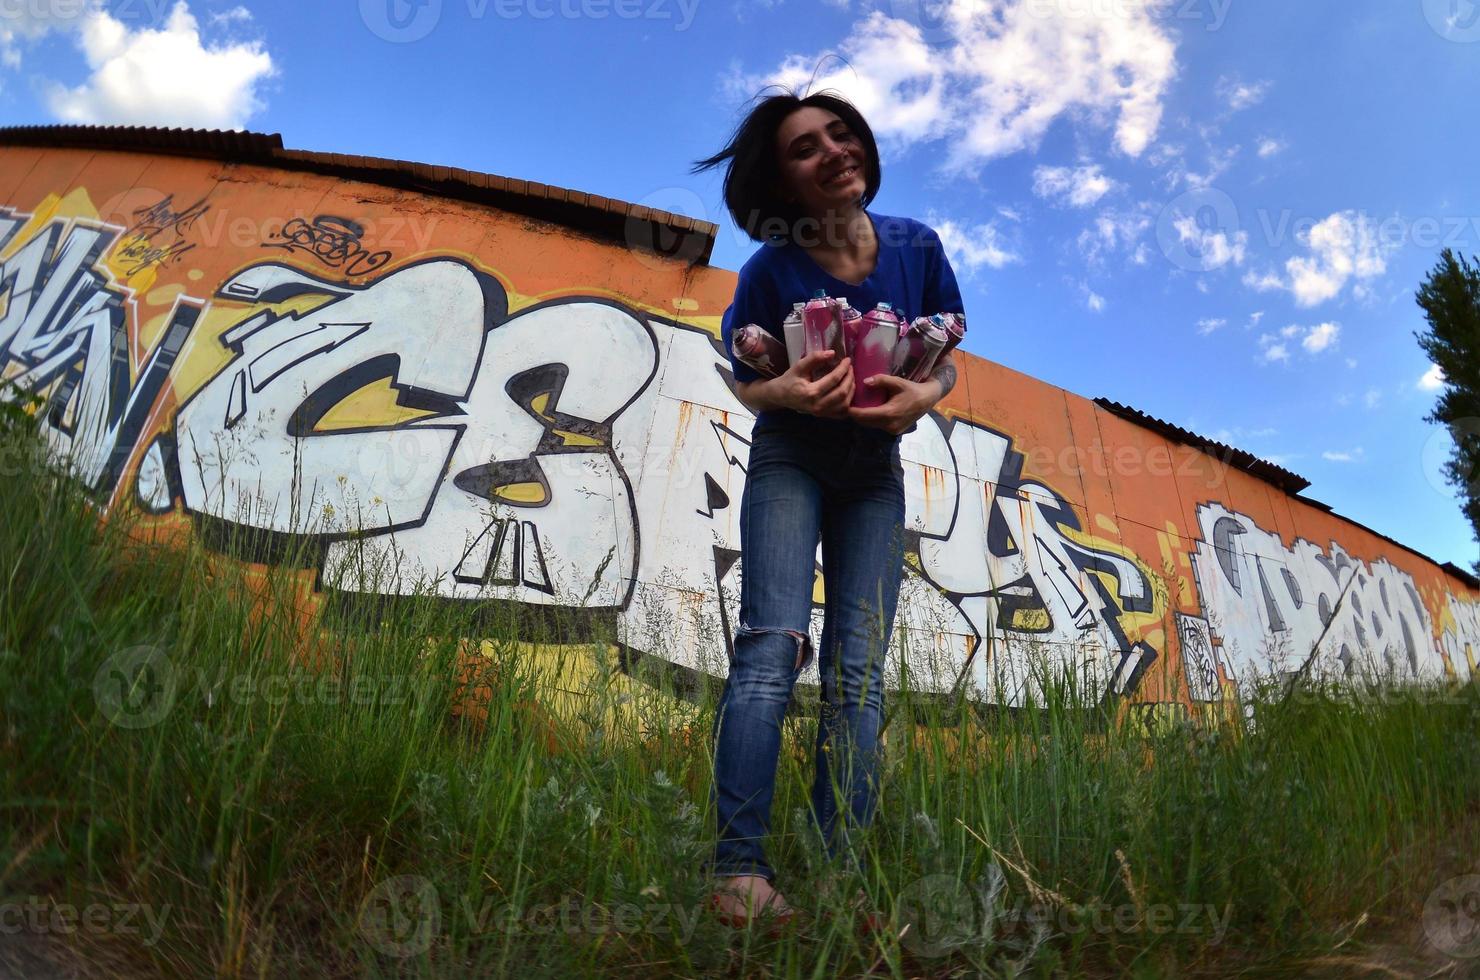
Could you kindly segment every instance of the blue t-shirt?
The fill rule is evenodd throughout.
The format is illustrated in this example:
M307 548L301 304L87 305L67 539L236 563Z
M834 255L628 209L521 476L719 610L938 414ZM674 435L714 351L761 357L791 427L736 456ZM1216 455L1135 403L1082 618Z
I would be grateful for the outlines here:
M858 285L849 284L825 272L802 247L780 238L762 245L740 270L734 300L722 318L722 339L737 383L760 380L762 375L735 358L731 342L733 331L752 322L761 326L784 344L783 321L797 302L805 302L821 289L829 296L846 298L853 308L865 313L882 301L900 309L909 320L942 312L965 314L959 288L937 232L912 218L886 216L866 211L874 226L879 249L875 271ZM755 427L793 426L865 428L847 420L830 420L782 409L761 411Z

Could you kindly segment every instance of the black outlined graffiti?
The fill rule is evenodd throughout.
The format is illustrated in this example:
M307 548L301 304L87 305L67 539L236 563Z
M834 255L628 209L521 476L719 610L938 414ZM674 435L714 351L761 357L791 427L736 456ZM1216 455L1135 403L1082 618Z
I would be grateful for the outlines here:
M44 399L40 430L57 457L65 460L84 484L105 497L117 486L125 465L199 315L201 302L178 296L162 334L136 375L132 374L129 333L132 291L115 283L101 262L120 234L116 226L57 218L38 230L0 266L0 293L6 304L0 323L0 365L10 377L0 396L8 400L21 391ZM7 241L14 235L21 217L9 211L0 227Z
M124 273L130 277L146 269L175 263L196 246L185 238L199 219L212 208L206 202L208 196L176 211L173 195L167 195L155 204L139 208L133 212L134 223L126 230L116 253L128 265Z
M356 277L373 272L385 265L393 257L389 250L370 252L360 242L365 232L362 225L350 219L331 215L317 215L311 223L297 217L288 221L274 237L262 243L264 247L307 253L329 268L340 271L347 276Z

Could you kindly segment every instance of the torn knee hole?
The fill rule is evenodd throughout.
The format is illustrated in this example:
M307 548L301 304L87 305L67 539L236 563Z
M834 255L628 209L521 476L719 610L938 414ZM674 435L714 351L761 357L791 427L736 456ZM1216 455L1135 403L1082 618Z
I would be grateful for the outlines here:
M796 643L797 649L794 670L801 671L812 662L814 654L810 636L806 633L796 630L780 628L756 628L743 624L739 627L742 633L753 635L763 635L770 634L785 635Z

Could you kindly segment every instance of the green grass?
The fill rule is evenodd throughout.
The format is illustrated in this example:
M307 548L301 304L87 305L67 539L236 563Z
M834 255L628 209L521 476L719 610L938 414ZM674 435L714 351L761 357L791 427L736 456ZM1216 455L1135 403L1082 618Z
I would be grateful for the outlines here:
M624 970L666 975L1212 975L1277 971L1412 931L1428 892L1472 859L1480 842L1480 694L1472 687L1367 701L1315 693L1258 704L1255 729L1120 725L1060 687L1040 706L1008 713L892 695L885 784L860 883L893 926L876 936L819 897L817 848L803 821L815 720L798 711L787 727L770 851L789 899L810 914L804 928L779 938L727 929L703 913L702 862L713 836L708 797L713 689L690 704L655 680L637 685L613 667L611 637L595 636L579 658L584 697L561 696L579 665L541 667L519 623L431 601L331 617L321 630L302 627L305 573L287 566L259 575L198 544L140 546L122 517L100 524L86 495L42 467L30 438L12 418L0 438L8 488L0 495L0 909L40 924L0 936L0 958L10 942L114 975L576 975ZM101 925L67 930L42 911L93 907ZM482 718L452 713L472 687L486 691ZM486 641L474 662L461 636Z

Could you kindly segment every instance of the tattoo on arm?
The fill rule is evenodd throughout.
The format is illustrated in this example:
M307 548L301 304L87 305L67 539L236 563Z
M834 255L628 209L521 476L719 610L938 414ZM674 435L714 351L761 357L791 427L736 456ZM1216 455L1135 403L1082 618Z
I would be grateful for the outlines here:
M957 370L949 354L944 361L936 365L932 373L931 377L939 382L942 390L941 397L944 398L953 388L957 380Z

